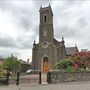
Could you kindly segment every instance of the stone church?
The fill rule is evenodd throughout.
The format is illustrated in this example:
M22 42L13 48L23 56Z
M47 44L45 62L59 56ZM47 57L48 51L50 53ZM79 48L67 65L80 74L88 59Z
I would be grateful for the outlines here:
M42 6L41 6L39 11L40 15L40 19L39 30L39 43L37 44L36 45L35 40L33 44L32 55L32 69L35 70L41 70L43 72L49 72L47 71L52 70L56 62L58 62L60 60L65 58L68 52L70 54L73 51L73 53L77 52L78 51L76 47L72 47L72 48L71 52L70 51L71 48L67 48L66 50L64 38L62 36L62 41L57 41L54 37L53 21L53 14L51 6L50 5L47 7L42 8Z

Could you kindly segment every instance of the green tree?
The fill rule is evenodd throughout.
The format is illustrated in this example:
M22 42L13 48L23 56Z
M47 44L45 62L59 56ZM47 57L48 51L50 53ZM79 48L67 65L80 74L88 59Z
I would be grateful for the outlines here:
M19 69L20 65L20 63L17 57L16 57L12 55L11 56L6 58L3 64L3 68L5 68L9 71L15 72Z

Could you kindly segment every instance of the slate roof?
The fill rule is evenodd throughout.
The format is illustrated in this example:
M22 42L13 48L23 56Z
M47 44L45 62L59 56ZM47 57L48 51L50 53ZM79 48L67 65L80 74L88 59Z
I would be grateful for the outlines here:
M72 55L77 53L78 52L78 48L76 47L67 47L66 50L66 54L68 55Z
M31 64L27 62L20 59L21 60L19 60L21 64L29 64L29 65Z

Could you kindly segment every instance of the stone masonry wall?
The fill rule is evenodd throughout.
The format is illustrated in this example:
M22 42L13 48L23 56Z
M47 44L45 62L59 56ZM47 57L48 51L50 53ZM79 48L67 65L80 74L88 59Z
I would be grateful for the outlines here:
M65 82L78 81L90 81L90 72L69 72L71 73L67 72L53 71L54 72L50 72L50 82L53 83L58 83Z

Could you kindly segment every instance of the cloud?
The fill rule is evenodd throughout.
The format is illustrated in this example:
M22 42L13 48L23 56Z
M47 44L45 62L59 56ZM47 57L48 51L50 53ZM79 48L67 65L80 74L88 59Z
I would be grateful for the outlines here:
M3 56L3 55L6 56L11 54L9 53L13 53L19 57L29 57L29 54L31 59L31 52L34 39L38 44L39 34L39 10L40 6L45 7L49 5L49 3L51 4L54 15L54 30L55 38L61 41L61 37L64 36L65 38L66 45L71 46L75 44L76 43L80 49L82 48L86 48L90 49L90 45L89 41L90 35L89 36L90 30L89 32L90 24L90 4L89 6L90 2L88 1L79 1L65 0L61 1L57 0L20 0L17 1L13 0L5 1L7 0L4 0L0 1L0 51L1 49L0 55Z
M35 18L35 16L33 16L34 13L33 13L33 11L28 8L24 10L22 7L20 10L18 10L19 8L16 11L15 10L13 14L14 14L14 16L15 18L14 18L14 21L16 25L18 25L19 27L26 31L30 30L30 28L32 28L34 23L34 22L32 22L34 17ZM15 13L15 14L14 13Z
M13 4L12 6L11 0L5 1L7 0L0 0L0 10L1 8L3 12L4 11L8 10L9 11L13 9Z
M0 36L0 47L5 47L5 48L9 47L13 47L13 49L16 45L16 42L15 41L11 36L1 35Z
M61 1L61 3L58 1L53 2L53 3L52 7L53 5L54 17L54 26L55 38L56 38L60 41L62 36L64 36L65 37L66 45L71 46L75 44L76 43L78 45L79 49L86 48L90 49L90 47L88 45L90 44L88 38L90 38L90 34L89 36L90 30L89 32L90 24L90 12L89 14L90 8L90 4L89 6L90 2L88 1L73 1L70 0L66 1Z
M12 54L19 57L20 53L20 51L18 49L14 48L7 48L9 47L5 48L1 47L3 48L0 48L0 56L5 57L7 57L11 55Z
M18 43L17 48L22 49L31 49L32 48L33 40L33 32L31 33L24 34L18 37L17 40Z
M21 30L26 30L26 32L29 28L30 30L30 28L32 24L31 24L33 19L32 15L33 17L33 12L31 6L33 6L33 3L32 5L30 0L30 2L28 1L24 2L26 1L7 1L3 0L5 1L0 1L0 9L4 12L8 12L12 14L13 22L17 25L22 28L25 28Z
M34 6L39 8L41 5L46 6L50 4L53 4L51 3L55 0L42 0L44 1L40 0L33 0Z

